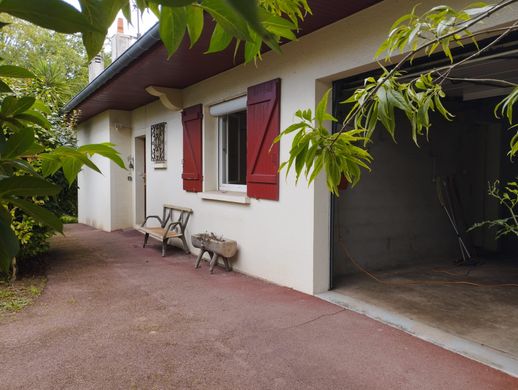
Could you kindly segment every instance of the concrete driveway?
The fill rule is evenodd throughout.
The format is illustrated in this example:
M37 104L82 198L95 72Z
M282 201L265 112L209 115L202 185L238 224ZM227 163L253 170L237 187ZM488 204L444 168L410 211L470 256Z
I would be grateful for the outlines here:
M225 273L220 270L210 276L206 265L200 270L193 270L194 258L173 250L163 259L157 245L142 250L142 236L134 232L104 233L79 224L67 228L67 237L54 239L47 288L36 304L0 325L0 389L11 389L271 389L517 389L518 380L355 313L348 311L310 296L235 273Z

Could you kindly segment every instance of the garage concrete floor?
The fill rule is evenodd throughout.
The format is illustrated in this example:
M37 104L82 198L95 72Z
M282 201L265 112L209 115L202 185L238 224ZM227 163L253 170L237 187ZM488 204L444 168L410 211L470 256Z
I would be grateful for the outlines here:
M336 292L379 307L469 340L492 348L518 358L518 286L486 287L462 284L426 284L441 281L453 282L466 281L478 284L518 284L518 262L487 260L480 265L473 267L456 267L450 263L434 265L408 266L387 271L373 272L377 277L392 284L379 283L364 274L357 274L339 278L336 282ZM421 281L424 283L404 284L414 281Z

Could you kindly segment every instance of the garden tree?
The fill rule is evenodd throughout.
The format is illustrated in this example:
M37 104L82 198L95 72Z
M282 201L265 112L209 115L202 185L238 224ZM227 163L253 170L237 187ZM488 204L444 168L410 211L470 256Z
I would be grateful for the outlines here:
M332 134L324 125L325 121L337 121L326 109L329 92L325 95L313 114L311 110L299 110L296 115L300 121L287 128L277 140L290 133L294 133L289 160L282 166L289 171L293 167L298 178L304 174L311 183L322 170L326 172L328 188L335 194L342 177L354 185L360 178L362 169L368 169L372 157L366 149L379 122L394 137L396 129L395 110L403 111L412 125L413 138L417 145L420 138L427 135L430 127L430 111L436 110L449 121L454 117L442 104L445 97L442 84L450 78L451 71L466 62L481 55L518 27L518 22L491 30L494 39L479 47L468 59L458 60L451 54L452 47L488 36L488 32L470 32L496 12L504 10L518 0L502 0L492 5L479 2L461 10L442 5L420 15L414 11L395 22L387 39L381 46L378 55L385 54L387 58L398 52L403 53L402 60L384 71L379 78L370 77L365 80L364 87L356 91L347 102L353 105L337 133ZM197 43L204 28L213 28L207 53L221 51L234 44L236 54L242 46L245 62L257 60L265 49L280 51L280 42L295 39L299 23L310 10L305 0L135 0L137 7L142 11L149 9L158 16L160 36L171 57L187 35L192 46ZM78 0L82 9L78 10L61 0L1 0L0 11L45 28L66 34L80 33L90 59L101 50L108 29L120 10L130 19L130 0ZM30 167L20 156L29 152L32 138L31 129L21 130L4 121L1 126L15 133L0 143L1 156L11 170L22 169L30 173ZM0 204L23 201L31 208L34 204L20 198L35 195L52 195L56 190L44 186L44 179L34 177L41 185L36 193L29 185L18 191L15 181L26 180L15 175L13 171L4 171L0 184ZM77 150L68 150L40 157L46 165L45 174L63 165L66 177L73 180L82 164L90 165L91 161L79 159ZM451 62L449 66L432 69L408 80L400 71L403 66L417 56L428 56L440 49ZM0 259L5 267L16 248L8 224L9 220L0 207ZM515 87L495 109L496 114L504 116L513 125L513 108L518 96L518 86L505 80L499 80L503 85ZM29 101L17 101L12 115L24 114ZM518 154L518 135L512 139L509 152L510 158ZM55 223L50 214L39 218L49 224ZM107 150L82 150L87 155L95 151L109 155ZM518 194L505 190L503 197L512 198ZM204 14L209 14L214 23L206 25ZM6 84L1 82L0 91L9 92ZM15 147L15 138L25 147ZM0 76L14 75L10 73L0 71Z
M76 76L81 80L81 67L66 66L61 56L66 50L53 54L53 50L63 48L56 43L63 43L65 38L25 22L20 24L23 31L28 32L26 46L23 41L24 34L15 34L14 38L7 33L1 33L2 56L12 62L27 65L31 70L15 65L0 65L0 270L7 274L14 256L34 253L41 250L50 234L50 229L61 232L62 224L56 213L52 213L49 209L63 210L63 193L68 193L80 169L85 165L99 171L90 158L95 154L105 155L123 167L123 162L110 144L88 145L80 149L60 144L72 142L69 121L59 116L59 109L80 87L74 89ZM82 66L86 65L84 51L79 40L78 50L68 51L68 55L73 57L72 63L82 55ZM51 52L46 62L42 61L47 43ZM19 254L20 246L18 241L23 244L24 251ZM15 19L3 17L14 24ZM6 29L12 25L1 25Z
M9 15L3 15L2 22L8 23L0 32L0 49L2 59L7 63L24 67L32 72L37 78L18 80L23 84L28 84L38 98L44 101L51 106L62 106L88 83L88 71L86 51L78 34L63 34L40 27L26 21L15 18Z
M3 15L2 21L9 24L0 29L0 48L4 62L24 67L32 73L35 77L11 79L9 85L16 96L32 96L41 101L50 109L46 117L51 126L33 126L35 141L43 147L47 152L64 145L72 146L76 144L76 134L74 129L75 115L64 116L59 113L61 109L88 81L88 69L86 51L79 36L62 34L48 30L8 15ZM47 251L49 244L48 240L54 233L51 227L43 225L22 209L12 204L8 208L11 218L11 225L20 243L20 248L17 256L17 265L21 266L26 259L36 256ZM62 189L56 196L44 198L39 197L32 199L35 203L59 216L62 221L70 221L77 212L77 184L68 185L61 169L46 179L50 182L56 184ZM42 162L34 161L32 165L36 173L42 175Z

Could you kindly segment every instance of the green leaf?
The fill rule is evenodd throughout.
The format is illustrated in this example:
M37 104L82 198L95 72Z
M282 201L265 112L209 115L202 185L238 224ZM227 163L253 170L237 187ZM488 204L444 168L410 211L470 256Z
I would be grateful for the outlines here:
M30 163L23 159L12 159L8 160L0 161L0 167L5 168L11 168L13 171L24 172L28 173L35 176L38 176L39 174Z
M66 159L62 160L62 166L63 172L67 181L70 185L76 180L77 176L81 169L84 164L84 162L79 159L75 159L69 158L70 159Z
M1 114L4 116L14 116L30 109L34 105L35 99L34 97L27 97L17 98L13 96L7 96L2 103L1 110Z
M245 49L244 53L245 59L245 63L249 63L250 62L257 59L257 57L260 57L261 53L262 44L263 42L259 36L258 36L255 32L251 34L253 38L252 40L249 40L245 42Z
M75 8L66 2L59 0L2 0L0 3L0 11L28 21L39 26L63 33L72 33L90 31L97 31L97 28L92 24Z
M9 86L4 82L1 79L0 82L0 93L11 93L13 92Z
M29 149L34 143L34 131L31 129L24 129L10 136L5 144L5 152L0 155L0 159L11 159L17 157L21 155Z
M209 47L205 54L213 53L222 51L229 46L232 40L232 36L223 29L220 24L216 24L210 42Z
M35 78L34 74L28 70L22 67L13 65L0 65L0 77L17 78ZM0 7L1 9L1 4Z
M19 248L18 238L11 228L11 219L9 214L4 207L0 205L0 269L5 273L9 273L10 266L13 258L18 254Z
M247 24L243 18L236 12L234 8L224 1L218 0L204 0L200 5L203 9L207 11L224 30L232 36L244 41L250 40L250 32Z
M55 195L62 191L60 187L42 178L31 176L14 176L0 179L0 197L17 196L34 196Z
M152 3L160 4L164 6L173 7L181 7L189 5L195 2L195 0L148 0Z
M508 154L512 158L517 155L518 155L518 131L513 137L511 140L510 144L511 148Z
M50 122L41 114L39 112L31 110L29 110L17 115L16 114L16 119L22 120L31 123L35 124L46 129L50 128L51 126Z
M325 119L325 114L327 110L328 103L330 92L331 94L332 89L331 88L326 91L316 107L315 116L317 123L321 126Z
M98 154L111 160L115 163L121 168L125 169L125 165L123 161L120 157L120 153L115 149L113 144L109 143L102 143L98 144L89 144L83 145L78 148L78 151L82 153L87 153L91 155Z
M76 180L77 176L83 165L85 165L97 172L101 173L98 167L90 160L86 154L71 147L61 146L50 152L39 155L39 158L45 161L50 159L54 163L46 163L45 168L45 174L47 174L49 170L54 170L58 161L63 170L65 176L70 186Z
M265 28L261 22L259 15L259 7L257 1L229 0L220 0L226 3L236 11L247 23L267 44L271 45L276 46L277 43L273 37Z
M295 40L297 39L293 31L297 28L294 23L281 17L270 13L262 9L261 15L262 23L265 29L269 32L281 37L291 40Z
M82 13L88 22L97 27L93 30L82 30L82 39L88 55L90 59L96 55L102 50L107 33L109 28L115 19L118 13L123 7L127 5L128 0L79 0L80 6L81 4Z
M184 37L187 25L187 17L185 8L181 7L167 7L163 6L161 10L160 15L160 19L159 30L161 39L167 49L169 57L176 51L182 42Z
M59 218L54 214L48 210L29 201L21 199L10 199L10 203L14 205L19 208L32 217L38 222L42 224L50 227L56 231L62 233L63 231L63 225Z
M126 2L122 8L122 12L124 17L128 22L131 26L132 24L132 19L131 8L132 4L128 1L129 2Z
M62 164L60 159L56 157L57 158L44 158L41 165L42 175L45 177L51 176L55 173L61 168Z
M190 41L191 48L199 39L202 33L204 25L204 17L203 8L196 6L191 6L186 9L186 16L187 30L189 35Z

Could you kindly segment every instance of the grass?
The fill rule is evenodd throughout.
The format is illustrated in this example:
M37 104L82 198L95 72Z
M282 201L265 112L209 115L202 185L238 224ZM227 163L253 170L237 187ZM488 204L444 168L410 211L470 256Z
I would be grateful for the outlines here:
M46 278L42 276L36 276L38 277L25 278L12 283L0 282L0 318L11 313L19 312L20 311L27 306L33 303L36 298L41 295L46 283Z

